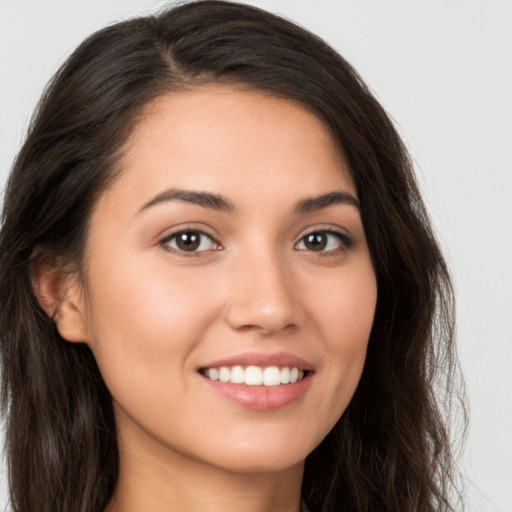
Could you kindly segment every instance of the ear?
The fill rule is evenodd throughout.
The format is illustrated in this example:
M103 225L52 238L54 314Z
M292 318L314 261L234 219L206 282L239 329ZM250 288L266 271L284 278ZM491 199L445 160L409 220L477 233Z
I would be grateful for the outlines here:
M37 299L40 305L55 322L60 335L66 340L72 342L87 342L88 338L85 303L81 284L76 272L69 272L55 267L46 263L34 263L32 270L32 285Z

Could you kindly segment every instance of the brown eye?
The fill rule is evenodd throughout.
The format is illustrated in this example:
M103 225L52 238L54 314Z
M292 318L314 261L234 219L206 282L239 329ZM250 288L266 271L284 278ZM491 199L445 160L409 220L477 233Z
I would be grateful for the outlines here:
M313 232L306 235L296 244L295 248L298 250L302 250L318 252L327 252L341 250L350 247L352 243L351 239L347 236L337 232L331 231L316 231L318 232Z
M191 232L187 232L185 233L181 233L176 236L176 244L179 249L186 251L193 251L197 250L201 242L201 238L199 233Z
M192 253L210 250L218 248L218 246L212 238L206 234L199 231L188 230L179 232L172 235L163 240L161 244L175 250L175 251Z
M305 248L309 250L316 251L320 251L324 250L327 245L328 240L326 233L315 233L307 235L303 240Z

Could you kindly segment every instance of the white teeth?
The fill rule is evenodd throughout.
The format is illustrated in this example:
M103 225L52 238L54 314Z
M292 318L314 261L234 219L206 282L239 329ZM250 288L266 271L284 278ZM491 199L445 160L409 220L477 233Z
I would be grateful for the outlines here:
M274 366L275 367L268 367L264 369L263 374L263 384L266 386L276 386L280 384L280 372L279 368Z
M244 383L245 379L245 373L244 369L240 366L236 366L232 368L231 373L231 382L234 383Z
M245 371L245 384L250 386L253 385L259 385L263 384L263 373L260 367L252 366L248 366Z
M230 381L230 372L229 368L225 367L220 367L219 370L219 381L223 382L227 382Z
M219 370L216 368L212 368L208 370L207 369L208 375L208 377L212 380L219 380Z
M280 368L276 366L265 367L249 366L245 369L241 366L235 366L233 367L227 367L211 368L203 370L203 375L212 380L228 383L239 384L244 384L248 386L278 386L282 384L296 383L304 377L305 372L296 367L284 367Z

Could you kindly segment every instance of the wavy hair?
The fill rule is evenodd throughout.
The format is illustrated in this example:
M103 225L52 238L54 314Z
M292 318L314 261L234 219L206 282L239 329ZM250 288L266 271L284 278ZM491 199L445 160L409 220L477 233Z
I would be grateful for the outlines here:
M182 4L150 16L136 18L104 28L83 42L48 84L30 126L27 138L12 168L5 195L0 238L0 331L2 374L2 405L6 420L6 446L11 501L15 512L96 512L104 509L113 495L120 467L112 400L88 346L65 342L59 335L53 321L38 305L31 282L31 268L42 259L56 267L72 262L80 268L90 213L99 195L117 178L123 146L145 105L162 95L211 83L229 84L297 101L311 109L327 125L348 162L360 198L362 218L378 283L377 307L362 378L350 404L329 435L306 460L302 494L312 512L446 512L454 510L450 490L455 480L446 417L457 367L453 339L453 298L449 275L421 199L407 152L391 121L354 69L320 38L280 17L247 5L211 0Z

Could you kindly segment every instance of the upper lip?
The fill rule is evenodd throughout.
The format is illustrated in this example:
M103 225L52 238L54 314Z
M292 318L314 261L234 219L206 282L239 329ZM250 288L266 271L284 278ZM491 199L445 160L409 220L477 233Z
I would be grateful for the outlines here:
M302 370L311 371L314 369L310 363L304 359L291 353L281 352L275 353L245 353L231 356L213 361L201 366L200 368L213 368L239 366L254 366L267 367L271 366L288 367L296 367Z

